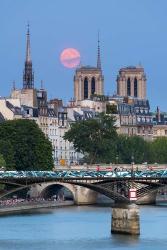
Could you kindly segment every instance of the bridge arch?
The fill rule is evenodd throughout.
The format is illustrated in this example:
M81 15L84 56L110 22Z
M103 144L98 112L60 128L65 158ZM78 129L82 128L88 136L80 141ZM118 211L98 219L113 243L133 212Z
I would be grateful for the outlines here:
M31 187L30 192L30 196L33 197L39 197L48 198L53 194L52 192L52 188L55 188L55 191L54 189L55 192L57 187L57 191L61 189L63 187L70 191L71 193L75 204L81 205L88 204L95 204L97 199L97 195L98 195L96 191L92 190L92 188L85 186L80 185L80 182L79 185L76 183L61 182L60 181L56 182L48 182L37 184Z
M59 198L63 198L64 192L62 191L64 188L68 191L69 191L74 201L75 199L75 189L74 185L66 183L55 182L53 183L45 183L37 186L38 191L37 191L39 196L45 199L52 198L50 197L56 196L58 197L59 195Z

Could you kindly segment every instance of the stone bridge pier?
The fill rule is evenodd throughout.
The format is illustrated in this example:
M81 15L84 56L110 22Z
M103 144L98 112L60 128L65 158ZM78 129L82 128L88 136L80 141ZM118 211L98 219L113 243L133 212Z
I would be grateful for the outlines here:
M48 190L49 189L54 186L54 187L56 186L59 188L65 187L66 188L72 193L73 199L75 204L80 205L88 205L95 204L97 200L98 193L87 188L72 184L67 183L53 182L54 183L49 183L33 184L28 192L31 198L40 197L45 197L46 194Z
M127 205L123 204L116 205L116 206L112 208L112 214L111 229L111 233L118 234L122 234L139 235L140 233L140 224L139 211L139 207L135 204L131 204Z

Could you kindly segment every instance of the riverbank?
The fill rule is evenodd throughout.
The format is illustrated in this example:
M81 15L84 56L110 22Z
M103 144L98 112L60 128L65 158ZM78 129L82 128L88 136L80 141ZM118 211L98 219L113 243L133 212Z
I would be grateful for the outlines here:
M60 202L54 201L44 201L46 202L34 203L26 203L18 204L14 206L12 206L0 207L0 216L3 215L9 214L13 214L22 212L34 209L48 208L59 207L70 206L74 205L74 202L72 201L58 201Z

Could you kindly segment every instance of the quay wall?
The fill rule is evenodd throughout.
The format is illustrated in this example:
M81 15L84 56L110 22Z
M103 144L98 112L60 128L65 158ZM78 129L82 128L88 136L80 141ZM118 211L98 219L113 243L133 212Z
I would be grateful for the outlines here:
M74 202L72 201L66 201L55 203L57 202L52 201L50 202L38 203L24 204L20 204L13 206L4 207L0 208L0 215L10 214L22 212L34 209L47 208L59 207L70 206L74 204Z

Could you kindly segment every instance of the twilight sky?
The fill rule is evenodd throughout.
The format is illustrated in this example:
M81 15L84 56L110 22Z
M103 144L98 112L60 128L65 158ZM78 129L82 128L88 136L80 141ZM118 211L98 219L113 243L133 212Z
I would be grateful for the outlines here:
M80 50L82 65L96 65L97 49L97 34L100 29L102 67L105 79L105 94L113 94L116 89L116 78L118 71L121 67L137 65L141 63L145 69L147 77L147 93L153 112L158 104L161 111L167 111L167 7L167 0L58 0L0 0L0 96L8 96L14 79L17 87L22 87L22 75L24 66L26 41L26 27L28 20L30 23L31 45L31 51L35 76L35 86L39 88L41 79L43 80L44 86L48 91L48 98L56 97L61 98L66 102L73 96L73 81L74 69L66 69L60 62L59 57L61 52L64 48L71 47Z

